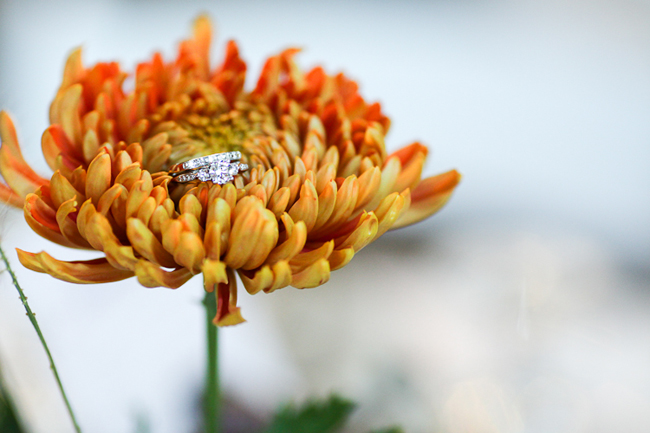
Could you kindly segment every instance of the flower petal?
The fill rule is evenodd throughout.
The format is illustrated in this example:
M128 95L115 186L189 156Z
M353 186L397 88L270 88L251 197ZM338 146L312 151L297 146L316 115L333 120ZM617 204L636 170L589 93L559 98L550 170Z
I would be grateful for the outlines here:
M73 219L76 215L78 201L74 197L59 206L56 212L56 218L61 234L70 242L81 248L93 249L90 245L80 234L77 225Z
M388 196L382 201L374 212L378 219L379 224L375 238L376 239L382 235L392 227L398 219L404 210L408 208L407 203L410 203L410 190L406 189L402 194L393 193Z
M202 263L205 257L205 250L201 238L195 233L191 231L183 231L180 236L180 240L173 257L175 262L183 266L195 275L201 272Z
M300 272L293 275L291 285L296 288L300 289L305 288L311 288L316 287L325 283L330 279L330 266L328 261L326 258L322 258Z
M335 247L334 239L330 241L325 242L317 248L310 251L304 251L294 257L289 263L294 274L299 272L312 265L317 261L321 259L328 259Z
M301 188L300 193L300 197L289 211L289 214L294 221L303 221L309 232L314 226L318 216L318 196L315 188L309 180L305 180L305 182Z
M58 279L72 283L85 284L105 283L110 282L120 281L133 276L133 272L114 268L103 258L85 261L76 261L68 262L55 259L45 252L35 253L37 254L27 252L17 249L18 256L21 263L27 268L37 272L47 273Z
M349 263L353 257L355 253L354 247L346 247L348 248L338 249L334 250L328 259L330 264L331 271L339 269L343 267Z
M307 229L305 224L303 221L299 221L291 226L291 231L287 230L288 236L284 242L273 249L266 259L266 264L272 264L281 261L290 260L300 252L303 248L307 239ZM286 218L291 218L286 213Z
M213 321L214 324L218 326L229 326L241 323L245 321L241 315L240 309L236 306L237 300L237 291L236 280L233 271L227 268L228 282L218 284L217 289L217 313Z
M27 164L23 158L18 141L15 129L10 117L5 111L0 111L0 140L3 144L0 148L0 173L9 187L18 195L24 197L35 191L42 185L47 184L47 180L36 174Z
M6 186L0 183L0 203L7 204L18 208L22 207L24 203L24 199L10 189Z
M356 228L348 235L336 240L336 245L337 249L342 249L350 247L354 249L355 253L359 251L374 240L376 234L378 229L378 220L374 213L368 213L363 215L362 215Z
M57 209L63 203L75 197L79 202L83 202L86 200L85 196L75 189L68 179L60 174L61 173L57 170L53 175L50 182L51 196L54 205Z
M177 265L174 259L163 247L159 240L155 236L141 220L136 218L130 218L127 222L127 235L130 242L134 249L146 259L161 266L171 268Z
M32 230L46 239L61 245L74 248L78 248L79 246L71 242L61 234L56 218L56 213L39 197L35 194L28 194L25 200L24 207L24 214L26 221Z
M421 181L411 194L411 205L401 216L392 227L394 229L406 226L422 220L430 216L439 210L449 199L455 188L460 181L461 175L455 170L454 170L435 176L430 177Z
M107 191L111 184L111 157L106 153L99 153L90 164L87 172L85 194L88 198L92 199L93 204L97 205L103 193Z
M248 196L239 201L235 209L232 228L228 243L228 250L224 260L232 269L254 269L263 263L277 242L279 236L277 222L273 213L264 207L259 199Z
M158 266L146 260L139 260L135 266L135 275L137 276L139 283L146 287L152 288L157 287L165 287L175 289L181 286L191 279L193 275L189 270L182 268L171 271L165 271Z
M204 279L205 289L209 292L213 291L217 284L227 283L228 277L225 263L218 260L212 259L207 259L203 262L202 269Z

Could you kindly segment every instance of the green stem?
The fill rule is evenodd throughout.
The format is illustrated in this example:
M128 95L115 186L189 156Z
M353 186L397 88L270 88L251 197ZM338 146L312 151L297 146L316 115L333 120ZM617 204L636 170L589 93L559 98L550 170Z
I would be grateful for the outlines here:
M27 301L27 298L19 284L7 258L2 248L0 246L0 255L5 266L11 277L14 286L17 290L29 318L37 334L49 360L50 366L64 401L73 424L77 433L81 433L81 430L77 422L71 406L64 389L56 367L52 356L34 314L31 309Z
M213 292L206 292L203 302L206 310L207 342L207 375L205 409L205 433L218 433L221 431L220 424L221 418L220 414L221 404L218 357L218 328L211 322L216 315L217 306L216 297L216 286Z

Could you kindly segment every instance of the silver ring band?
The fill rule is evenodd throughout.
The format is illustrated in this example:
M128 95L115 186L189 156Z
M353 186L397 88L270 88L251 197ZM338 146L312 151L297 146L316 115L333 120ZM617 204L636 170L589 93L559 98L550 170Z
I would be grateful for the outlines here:
M237 151L230 152L225 152L208 155L202 157L191 159L182 163L176 164L169 169L169 173L173 175L179 173L189 170L193 170L202 167L208 166L214 163L218 163L224 161L239 161L241 158L241 152Z

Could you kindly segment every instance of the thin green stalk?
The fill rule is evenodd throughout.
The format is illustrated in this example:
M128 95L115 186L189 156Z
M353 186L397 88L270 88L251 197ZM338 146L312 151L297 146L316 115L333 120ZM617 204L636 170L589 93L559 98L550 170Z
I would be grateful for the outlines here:
M77 433L81 433L81 430L77 422L71 406L64 389L56 367L52 356L34 314L31 309L27 301L27 298L19 284L7 258L2 248L0 246L0 255L5 266L11 277L14 286L17 290L29 318L37 334L49 360L50 366L64 401L73 424Z
M205 433L219 433L221 430L221 403L219 373L218 356L218 328L211 322L216 315L217 306L216 297L216 287L214 291L206 294L203 302L206 310L207 350L207 372L205 408Z

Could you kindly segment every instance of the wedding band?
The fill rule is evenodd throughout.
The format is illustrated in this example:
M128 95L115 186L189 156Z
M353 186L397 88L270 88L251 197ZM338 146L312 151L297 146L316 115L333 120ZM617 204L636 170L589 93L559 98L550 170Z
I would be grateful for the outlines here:
M180 173L187 170L191 170L209 165L217 162L226 161L237 161L241 159L241 152L237 151L230 152L223 152L192 159L172 166L169 171L170 174Z

